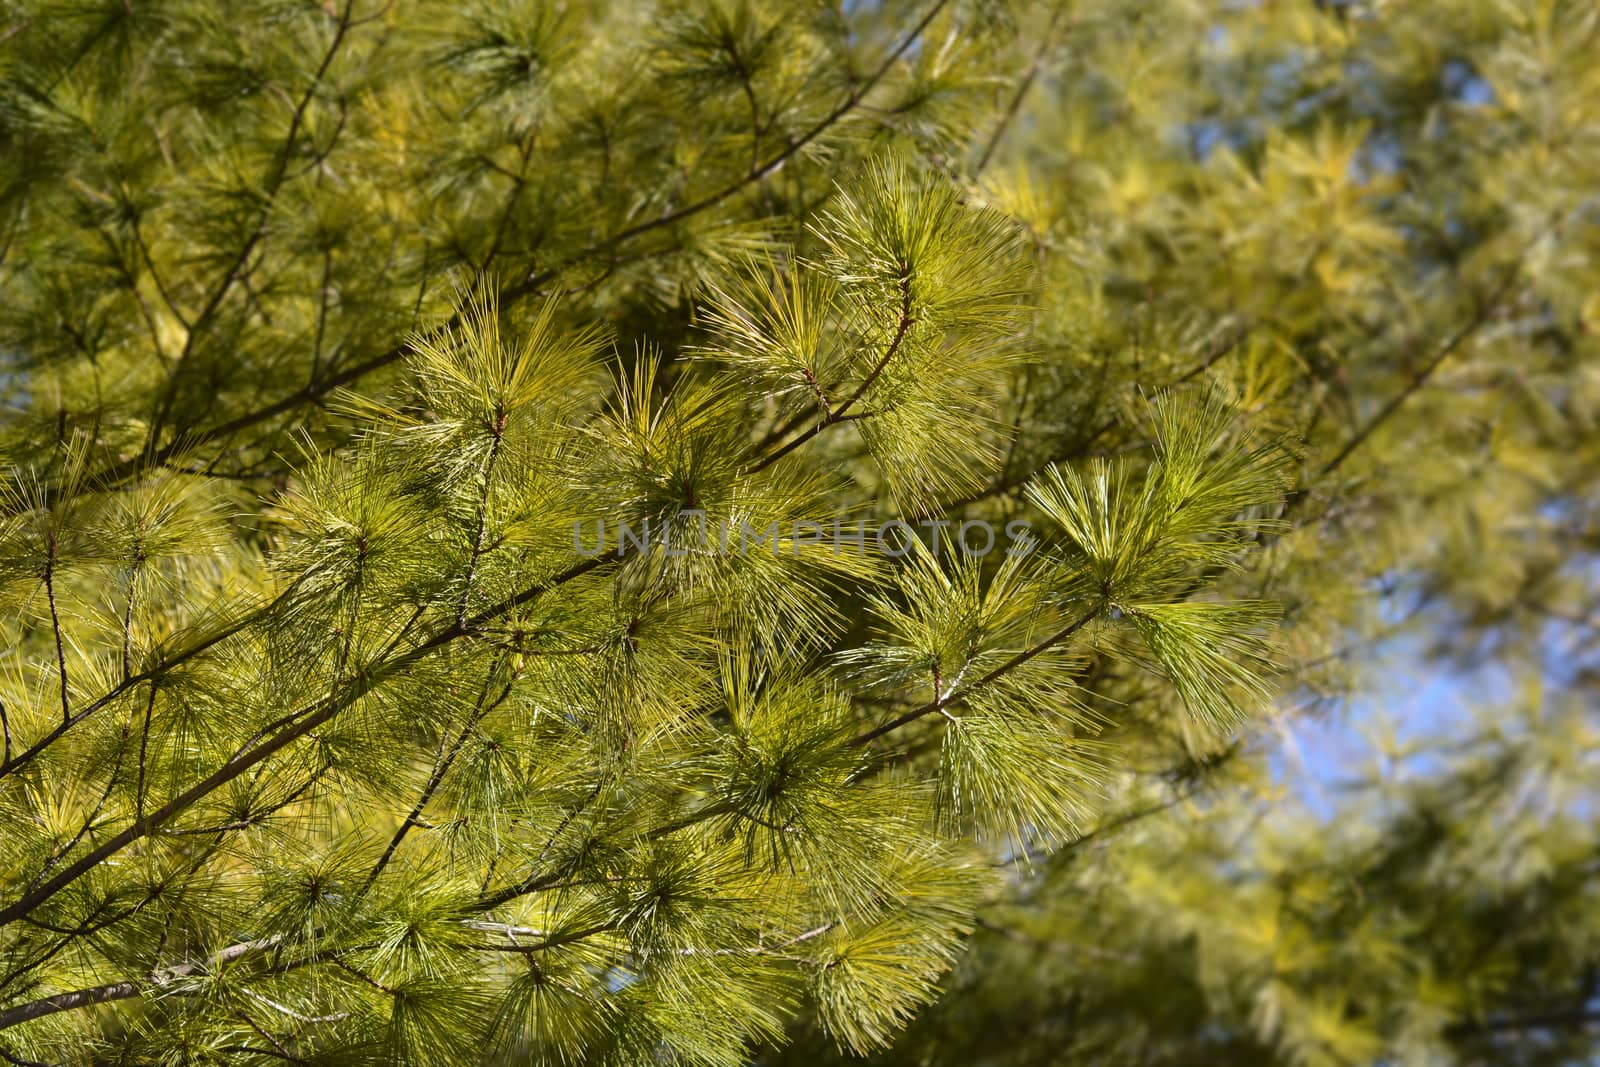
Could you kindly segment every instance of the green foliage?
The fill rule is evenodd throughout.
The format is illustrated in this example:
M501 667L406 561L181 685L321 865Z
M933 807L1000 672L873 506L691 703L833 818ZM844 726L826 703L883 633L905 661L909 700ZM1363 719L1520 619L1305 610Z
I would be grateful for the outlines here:
M989 0L865 3L286 0L0 3L0 726L0 1059L11 1063L742 1064L872 1057L900 1063L1578 1063L1595 1053L1594 484L1600 468L1597 13L1581 1L1187 5ZM1519 684L1472 735L1381 743L1381 765L1329 811L1306 810L1296 734L1371 692L1382 649L1422 638L1437 663L1488 662Z

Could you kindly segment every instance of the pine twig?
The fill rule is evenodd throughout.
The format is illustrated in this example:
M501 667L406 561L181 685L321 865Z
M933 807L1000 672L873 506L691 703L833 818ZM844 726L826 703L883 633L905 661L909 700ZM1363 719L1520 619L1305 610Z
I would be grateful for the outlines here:
M473 731L486 716L503 704L512 692L514 682L508 682L498 697L493 702L487 702L498 661L487 676L473 711L447 751L441 756L418 799L392 836L385 850L368 874L356 894L357 899L364 897L381 874L413 827L419 824L420 817L436 792Z
M1069 0L1059 0L1040 39L1040 43L1000 119L987 141L973 170L973 177L981 175L991 161L1000 143L1020 112L1021 106L1042 68L1046 56L1054 41L1055 30L1068 5Z
M637 237L684 220L708 210L769 175L860 107L865 96L881 81L951 0L936 0L921 20L903 37L868 78L856 85L841 103L782 150L734 182L675 211L622 230L565 257L546 269L533 273L501 295L509 303L531 294L573 265L608 254ZM401 360L412 348L407 341L292 392L271 403L208 428L192 430L163 446L155 447L153 438L134 456L101 469L88 481L107 488L123 485L189 449L221 440L319 400ZM460 315L454 315L428 332L433 337L460 325ZM58 499L63 487L54 486L47 498Z
M44 573L44 582L51 622L59 679L59 692L63 727L72 720L69 691L69 681L64 652L63 636L55 591L54 574L57 555L57 539L52 532L49 536L49 551Z
M1349 457L1363 445L1377 429L1397 413L1407 400L1423 387L1446 360L1483 327L1498 308L1500 302L1520 272L1520 264L1513 263L1488 297L1479 299L1474 314L1439 346L1432 355L1408 380L1405 385L1374 414L1319 471L1319 477L1325 477L1337 471Z
M348 0L343 11L337 18L334 36L309 84L292 110L288 132L266 183L261 210L249 235L243 243L222 279L187 329L185 342L169 374L166 388L145 436L145 444L140 453L156 454L160 434L176 400L180 374L184 365L193 354L200 331L214 316L232 288L242 280L251 255L266 235L268 221L288 171L289 164L310 104L351 29L354 0Z
M356 673L341 691L283 717L284 728L259 744L241 751L223 765L138 823L127 827L75 861L48 882L0 909L0 928L26 915L102 862L158 830L199 801L324 724L375 688L381 681L435 651L471 633L475 628L616 557L610 554L587 558L546 582L540 583L469 619L467 628L454 624L390 661L371 664Z
M281 943L284 936L275 935L264 939L238 943L221 950L210 961L197 961L175 965L152 973L143 982L123 981L54 995L0 1010L0 1030L42 1017L87 1006L139 996L144 987L163 987L184 978L201 975L253 953L267 950Z
M997 680L1043 653L1067 640L1100 614L1103 605L1096 604L1094 608L1043 640L1017 654L976 680L959 688L953 687L950 693L904 713L851 739L846 745L853 747L862 746L903 726L929 715L943 712L947 707Z
M850 410L866 393L887 368L901 347L915 321L912 311L912 297L909 275L901 279L902 295L900 311L894 334L882 355L848 398L837 408L826 413L823 419L784 445L770 452L743 471L747 475L761 471L801 446L829 427L861 416L850 415ZM791 427L786 427L775 435L780 439Z

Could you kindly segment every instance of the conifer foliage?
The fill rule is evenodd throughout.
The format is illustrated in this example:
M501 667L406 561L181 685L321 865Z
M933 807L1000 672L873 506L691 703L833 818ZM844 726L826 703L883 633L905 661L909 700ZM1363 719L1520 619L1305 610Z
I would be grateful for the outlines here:
M1583 6L1457 4L1508 113L1492 126L1403 84L1428 46L1416 17L1353 5L1262 5L1146 17L1125 3L433 0L0 2L0 460L0 722L0 1059L12 1063L732 1064L964 1048L951 1003L982 1004L1020 965L988 951L1010 910L1045 905L1042 933L1095 949L1114 928L1145 968L1036 978L1114 1011L1205 985L1235 1047L1278 1062L1355 1062L1497 1034L1508 957L1443 958L1374 928L1316 851L1256 842L1246 814L1265 799L1261 727L1356 683L1328 666L1375 627L1373 581L1413 582L1515 656L1528 654L1530 609L1582 595L1596 451L1594 344L1596 81L1573 41L1600 28ZM1311 946L1360 936L1475 983L1377 1028L1336 982L1281 971L1255 941L1269 895L1240 892L1203 982L1169 961L1251 864L1278 872L1331 912L1293 928ZM1576 903L1594 834L1572 824L1540 884L1508 873L1491 896L1549 903L1570 955L1540 973L1551 996L1595 973L1600 935ZM1403 912L1443 883L1463 910L1481 906L1442 833L1432 869L1371 841L1338 839L1339 859ZM1248 89L1215 160L1141 133L1210 76ZM1372 96L1292 97L1333 55L1372 67ZM1463 189L1491 144L1510 165L1551 173L1533 206L1504 185ZM1436 787L1496 796L1520 779L1489 755ZM1105 869L1073 866L1087 844L1151 825ZM1085 1062L1157 1062L1134 1038L1076 1049ZM1365 979L1423 1003L1408 970L1374 965ZM1175 59L1183 40L1230 41L1227 63ZM1418 156L1406 177L1376 176L1381 146ZM1460 366L1462 409L1444 407L1431 380ZM1173 80L1128 93L1134 57ZM1442 149L1425 122L1467 127ZM1448 461L1481 432L1479 460Z

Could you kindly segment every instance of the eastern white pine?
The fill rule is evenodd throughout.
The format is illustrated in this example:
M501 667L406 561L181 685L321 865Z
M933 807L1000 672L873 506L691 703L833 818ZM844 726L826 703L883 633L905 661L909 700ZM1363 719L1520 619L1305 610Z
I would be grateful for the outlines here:
M568 2L551 0L36 0L0 4L0 726L0 1060L16 1064L781 1064L871 1057L885 1063L1300 1064L1585 1063L1600 1037L1594 718L1600 307L1600 11L1585 0L1136 5L1126 0ZM1494 667L1516 683L1437 738L1379 739L1380 765L1315 814L1295 734L1421 661Z

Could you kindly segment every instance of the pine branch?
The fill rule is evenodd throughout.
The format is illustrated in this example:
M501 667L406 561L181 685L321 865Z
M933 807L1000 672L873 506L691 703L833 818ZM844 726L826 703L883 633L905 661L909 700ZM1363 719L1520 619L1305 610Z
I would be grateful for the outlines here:
M318 299L309 375L310 381L315 382L320 371L328 315L333 255L331 242L323 250L321 279L318 288Z
M1488 297L1477 299L1475 313L1442 343L1425 363L1411 376L1402 389L1389 399L1346 443L1319 471L1319 477L1325 477L1333 473L1370 438L1372 434L1399 411L1406 401L1425 385L1444 362L1483 327L1499 308L1500 302L1520 272L1520 263L1513 263Z
M0 1010L0 1031L48 1015L140 995L144 988L163 988L183 978L203 975L243 957L275 947L285 939L282 934L255 941L243 942L221 949L211 961L183 963L156 971L141 982L123 981L55 995Z
M483 552L488 523L488 509L493 475L503 445L507 414L503 406L497 403L494 411L493 440L482 474L482 483L477 510L476 525L457 616L459 626L465 625L471 601L472 587Z
M944 713L946 708L964 699L972 693L996 681L1045 652L1063 643L1103 612L1103 605L1097 603L1090 611L1070 622L1060 630L1032 646L1016 654L978 679L925 704L854 737L847 744L853 747L862 746L903 726L935 713Z
M501 615L618 557L615 552L581 561L549 581L537 584L468 620L467 627L456 623L392 660L375 662L366 666L337 694L291 713L283 719L285 727L255 747L246 747L213 773L169 801L166 805L115 835L80 858L48 882L0 910L0 928L28 914L98 865L137 841L152 834L199 801L325 723L374 689L383 681L440 648L470 634Z
M735 948L705 949L687 948L678 950L680 955L726 956L741 955L767 955L780 954L782 950L820 937L830 932L840 924L836 921L830 921L773 945L760 945Z
M927 13L867 78L853 88L841 103L781 151L734 182L675 211L635 225L562 258L557 264L532 274L500 295L505 306L535 293L569 267L612 252L637 237L691 218L717 205L778 170L787 161L853 113L951 0L935 0ZM287 395L274 402L208 428L192 429L164 446L155 447L153 435L147 435L147 446L130 459L112 464L91 475L86 482L108 490L129 483L185 451L200 448L299 409L399 361L412 350L410 343L402 343ZM442 337L461 325L459 312L427 333L430 338ZM47 489L46 502L60 499L61 485Z
M83 840L103 811L116 785L118 772L125 757L127 746L125 733L123 744L119 745L116 756L100 796L92 810L86 815L74 836L62 846L52 850L39 872L29 882L27 888L31 890L68 854Z
M53 1065L19 1056L0 1045L0 1058L17 1067L59 1067L59 1065Z
M253 1050L277 1056L289 1062L302 1063L307 1062L290 1054L285 1046L245 1011L241 1008L235 1008L233 1014L269 1043L276 1052L270 1052L266 1050Z
M853 88L843 101L799 137L758 167L717 191L674 211L628 228L564 261L561 267L603 253L636 237L684 220L718 204L769 175L852 112L888 73L899 59L919 38L950 0L935 0L921 20L906 34L867 78ZM557 266L529 277L527 284L537 286L553 278L559 270Z
M558 935L551 935L540 941L529 944L509 943L491 943L474 946L476 948L491 951L528 955L584 940L590 937L617 929L621 923L617 921L609 921L578 930Z
M58 670L61 715L63 729L71 722L73 717L70 704L68 672L65 659L61 623L56 597L54 578L57 553L57 540L53 531L48 537L49 550L44 573L44 578Z
M285 177L308 108L350 30L354 0L349 0L337 20L333 38L310 82L292 111L288 131L264 188L262 206L255 223L223 277L188 328L184 345L168 375L167 385L159 406L146 433L145 445L139 452L152 455L156 452L160 434L176 399L180 375L186 362L192 357L201 329L208 324L234 286L242 280L242 274L251 256L267 233L267 224Z
M122 679L125 683L132 673L132 642L133 620L137 599L138 581L143 565L142 558L136 558L129 574L128 597L122 617L122 640L121 657Z
M555 887L570 875L569 870L558 870L539 875L530 875L528 879L482 895L475 904L478 909L486 911L500 906L520 897ZM640 841L653 841L718 817L739 812L737 805L729 801L720 801L638 834Z
M514 682L508 682L498 697L492 702L487 701L495 671L498 667L498 660L486 677L473 711L452 743L436 764L418 800L396 830L383 853L368 874L356 894L357 899L363 898L382 873L411 829L415 826L472 732L485 717L502 704L511 694Z
M1071 0L1058 0L1032 58L999 120L986 142L973 171L973 178L978 177L987 168L1005 134L1020 113L1021 106L1042 68L1045 57L1054 43L1055 31Z
M129 228L134 238L136 246L144 260L146 269L150 275L164 304L177 322L187 330L192 326L160 275L155 264L151 251L140 227L138 214L130 211ZM158 355L162 352L159 344L155 346Z
M1090 830L1066 843L1052 854L1052 858L1069 855L1094 841L1102 840L1146 819L1165 813L1194 797L1203 787L1203 781L1197 780L1189 790L1175 794L1166 800L1123 814ZM1230 756L1236 751L1236 747L1227 751Z
M156 682L152 680L149 684L149 691L144 709L140 739L135 797L136 819L142 819L146 801L146 784L148 745L152 715L158 687Z
M162 660L157 666L129 677L58 725L38 741L12 758L8 755L0 765L0 780L21 770L75 727L128 691L142 683L157 681L167 673L271 616L298 587L293 583L277 597L214 634ZM486 609L436 637L441 643L476 632L500 616L535 599L546 590L536 585L500 604ZM556 578L557 584L574 579L618 557L608 554L588 558Z
M350 1017L349 1012L339 1012L318 1016L311 1016L297 1011L256 991L245 988L241 990L245 995L267 1006L286 1017L308 1024L324 1024L342 1021Z
M1581 1008L1565 1011L1556 1011L1517 1017L1491 1019L1478 1022L1452 1024L1446 1031L1446 1036L1457 1039L1479 1034L1503 1032L1522 1032L1534 1030L1581 1029L1600 1024L1600 1009Z
M219 825L184 829L170 829L164 832L166 836L175 837L220 835L257 826L266 819L294 803L311 790L333 766L325 763L301 784L281 799L265 807L251 811L241 817Z
M823 419L784 445L770 452L744 470L745 475L759 472L798 448L829 427L864 415L850 415L850 410L887 368L899 350L915 320L912 314L912 300L910 279L908 274L901 279L902 297L898 320L892 337L883 354L849 397L837 408L826 412ZM796 423L792 422L772 436L780 440Z
M102 225L96 225L95 230L110 257L114 262L119 276L135 302L150 338L152 350L163 363L169 360L160 339L160 333L150 306L139 286L137 277L132 268L128 266L120 248L110 232ZM80 191L90 192L85 185ZM136 225L129 225L137 234ZM98 199L100 194L94 194L93 198ZM157 288L161 287L158 279Z
M228 945L209 960L182 963L156 971L141 981L126 980L53 995L0 1010L0 1030L58 1013L141 996L150 989L183 995L187 990L169 988L182 979L213 974L228 964L275 949L285 942L285 934ZM478 950L529 955L570 944L619 928L627 920L615 920L560 934L547 934L530 928L463 920L462 926L493 932L542 936L541 940L531 943L483 943L472 946ZM351 965L344 957L372 949L366 944L328 949L272 966L270 973L281 974L329 962L388 996L397 992ZM284 1014L307 1023L330 1023L349 1017L347 1012L320 1016L305 1016L245 988L245 994L259 998ZM789 945L822 935L832 924L790 940Z
M1026 471L1011 477L1001 477L988 487L946 505L942 510L946 515L989 498L1007 495L1024 487L1042 472L1052 466L1085 456L1093 444L1115 429L1121 422L1121 416L1113 416L1102 421L1065 448L1060 449ZM1250 327L1246 325L1232 332L1201 359L1182 373L1151 390L1151 395L1159 395L1187 384L1200 376L1235 351L1249 335ZM934 511L918 516L918 521L933 517Z
M268 604L242 616L234 623L181 651L164 658L157 666L128 677L59 724L38 741L12 758L8 757L0 766L0 780L19 771L74 728L125 693L146 682L155 682L167 673L211 649L268 617L297 587L292 585Z

